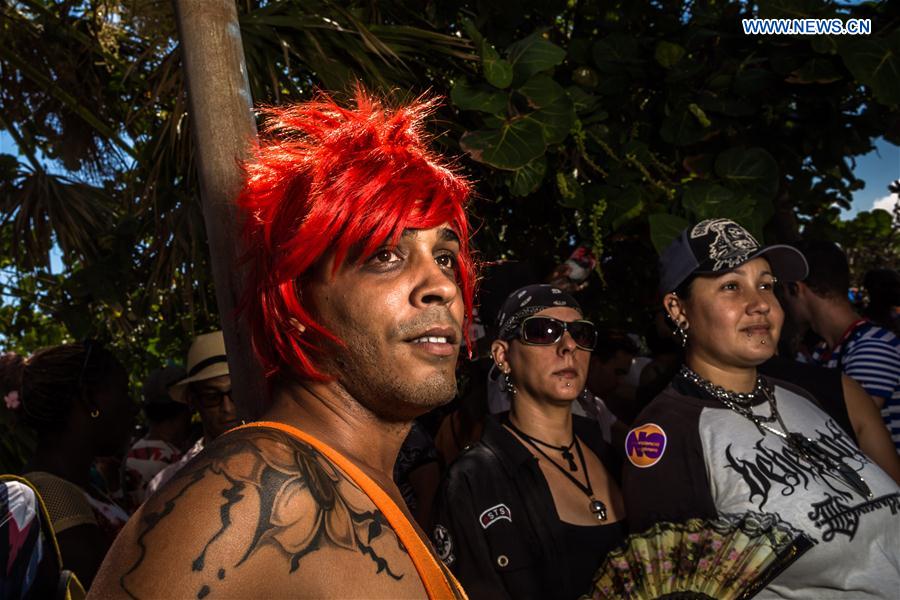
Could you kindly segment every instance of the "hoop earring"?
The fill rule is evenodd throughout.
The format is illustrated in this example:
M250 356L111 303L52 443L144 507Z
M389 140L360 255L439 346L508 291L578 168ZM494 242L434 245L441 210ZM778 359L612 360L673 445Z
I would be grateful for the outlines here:
M515 396L517 394L517 390L514 385L510 376L509 371L504 374L504 390Z
M687 329L684 322L677 322L675 334L679 337L682 347L686 347L688 339Z
M95 419L99 417L100 413L99 409L95 409L90 412L90 417Z

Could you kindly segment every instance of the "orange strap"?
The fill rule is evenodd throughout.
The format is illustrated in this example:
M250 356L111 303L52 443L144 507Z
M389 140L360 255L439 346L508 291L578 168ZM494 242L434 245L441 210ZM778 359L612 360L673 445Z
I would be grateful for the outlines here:
M435 600L455 600L467 598L462 588L450 572L441 567L406 517L386 492L353 463L331 447L314 437L294 427L279 422L259 421L236 427L230 431L252 428L269 428L278 430L312 446L338 467L359 487L368 495L375 505L383 514L400 539L415 567L430 599Z

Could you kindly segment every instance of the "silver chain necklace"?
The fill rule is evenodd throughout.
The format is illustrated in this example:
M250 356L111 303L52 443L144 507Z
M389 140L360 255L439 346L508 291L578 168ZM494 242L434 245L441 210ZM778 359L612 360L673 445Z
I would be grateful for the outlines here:
M802 434L789 430L777 409L774 388L759 375L753 393L743 394L727 390L710 382L685 365L683 365L678 376L696 385L703 391L733 411L753 422L761 434L771 433L783 439L792 450L807 462L822 476L830 475L842 482L865 498L870 499L874 497L865 481L855 470L840 459L834 457L821 447L818 443ZM753 413L751 406L761 397L767 401L771 414L767 417ZM776 420L781 430L771 426Z

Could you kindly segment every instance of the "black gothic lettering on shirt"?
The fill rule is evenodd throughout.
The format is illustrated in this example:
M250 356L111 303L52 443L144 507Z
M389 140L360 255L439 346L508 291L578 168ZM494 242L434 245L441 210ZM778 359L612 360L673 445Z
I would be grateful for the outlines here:
M863 502L855 506L848 506L842 502L840 498L826 493L827 499L812 505L813 510L808 513L808 517L813 521L816 527L823 530L822 541L829 542L838 534L846 535L852 541L857 531L861 515L883 508L888 508L892 515L897 515L900 510L900 494L894 493Z
M807 488L810 481L820 481L824 483L840 497L848 500L853 497L843 484L833 477L823 476L797 453L794 449L786 445L776 450L763 445L765 437L755 442L756 456L750 460L740 457L735 457L732 451L733 443L726 447L725 455L728 462L727 467L733 469L741 475L750 490L749 501L754 502L759 498L757 506L762 509L769 499L769 495L774 485L780 486L776 490L783 496L792 496L798 487ZM834 460L843 461L852 466L859 472L869 460L846 437L840 429L831 419L827 423L827 434L816 429L817 443Z
M350 506L338 491L338 484L347 480L315 449L278 431L266 430L234 434L209 447L199 459L187 464L173 479L167 489L176 490L157 511L149 510L143 518L137 542L140 552L135 564L120 579L120 588L132 598L137 598L126 581L132 574L137 575L148 553L146 537L173 512L178 502L206 476L213 475L225 478L227 485L220 494L226 501L219 509L219 528L203 545L191 566L193 571L205 572L207 553L211 545L228 532L232 525L232 510L250 494L255 494L259 508L256 527L251 541L234 567L240 566L264 546L273 547L285 557L289 574L296 571L303 556L329 545L358 551L372 559L377 574L383 573L395 580L401 580L404 575L394 573L387 562L371 545L386 532L394 533L380 510L360 511ZM299 497L310 496L315 513L296 514L287 507ZM215 566L209 582L201 587L198 596L209 594L217 583L225 578L224 567Z

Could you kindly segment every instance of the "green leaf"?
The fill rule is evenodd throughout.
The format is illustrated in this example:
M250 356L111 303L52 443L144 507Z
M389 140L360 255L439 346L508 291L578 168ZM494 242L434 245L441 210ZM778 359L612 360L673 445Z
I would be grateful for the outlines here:
M547 168L546 156L542 156L525 165L524 167L517 169L508 177L507 184L513 196L521 197L526 196L536 191L540 186L544 178Z
M660 41L657 45L655 50L654 57L657 62L667 70L676 64L683 58L686 53L685 48L678 44L668 42L664 41Z
M894 31L888 38L866 37L849 37L839 41L839 52L848 70L861 82L869 86L878 102L889 105L900 104L900 36L900 32Z
M732 82L734 92L740 96L757 95L761 94L774 85L776 80L773 73L764 69L753 68L742 70L735 75Z
M550 69L562 63L566 54L565 50L554 44L544 39L539 34L535 33L509 46L508 51L508 57L514 68L517 81L526 81L536 74Z
M826 35L821 36L814 36L811 41L810 45L813 50L814 51L820 54L826 54L835 55L838 51L838 41L836 36Z
M641 192L639 186L629 186L622 191L615 193L606 195L608 204L604 219L612 222L610 228L613 232L618 229L624 224L640 215L644 207Z
M821 57L817 57L809 60L800 68L792 72L786 79L787 83L802 84L825 84L840 80L843 76L835 67L831 59Z
M715 183L702 181L689 184L685 187L682 198L682 204L686 211L692 214L698 221L711 218L724 217L731 209L736 197L735 193L723 186Z
M480 47L484 39L472 20L468 18L464 18L462 21L463 28L468 37L473 41L476 47Z
M579 86L573 85L566 88L566 92L571 100L573 101L574 107L577 113L589 113L599 107L600 103L599 98L585 91Z
M590 59L590 55L591 39L583 37L574 39L569 42L567 52L568 59L575 64L580 65L586 65Z
M664 213L656 213L649 215L648 220L650 227L650 234L651 240L656 250L660 254L690 225L688 221L680 217Z
M522 117L537 123L541 128L545 143L549 145L561 143L566 139L575 123L576 117L573 105L569 97L563 97L558 102Z
M773 156L762 148L746 148L735 147L722 152L717 158L715 164L715 171L717 175L729 184L755 192L766 198L773 198L777 192L779 181L779 171L777 163Z
M575 122L576 117L573 103L562 87L547 74L537 74L519 88L518 92L524 96L530 106L539 109L522 117L534 121L540 125L544 133L544 139L547 144L561 143L569 134Z
M483 72L486 79L490 84L500 89L505 89L512 83L513 77L513 68L511 64L505 60L501 58L499 54L487 40L482 40L481 53Z
M473 85L466 80L459 80L454 84L450 96L452 103L463 110L471 110L483 112L495 115L506 115L508 96L502 92Z
M577 181L575 177L569 174L561 172L557 172L556 179L557 186L560 196L559 204L565 208L582 209L584 206L584 192L581 186Z
M748 101L731 98L726 96L722 97L705 94L698 100L698 105L708 112L721 114L732 117L744 117L749 116L757 112L759 106Z
M565 90L549 74L537 74L531 78L518 89L518 92L524 96L532 108L543 108L557 103L560 99L567 98Z
M695 117L687 107L678 107L665 117L661 127L660 134L664 141L674 145L681 146L693 144L702 140L709 133L700 124Z
M639 55L640 48L636 39L630 35L622 33L614 33L594 43L592 50L593 61L601 72L622 74L623 73L634 73L639 70L643 63Z
M546 146L544 139L544 130L540 123L531 119L518 117L505 122L501 128L473 131L465 133L460 140L460 147L475 160L505 170L513 170L521 168L544 153Z

